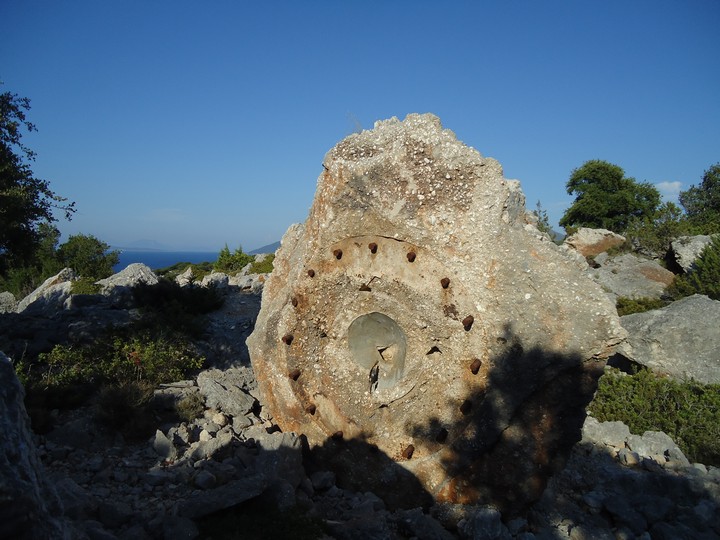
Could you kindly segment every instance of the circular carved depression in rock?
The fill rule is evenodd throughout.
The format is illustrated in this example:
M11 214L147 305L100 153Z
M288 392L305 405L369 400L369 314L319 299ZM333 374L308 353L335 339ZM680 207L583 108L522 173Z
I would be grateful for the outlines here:
M402 378L405 364L406 346L406 339L404 331L393 319L382 313L372 312L358 317L351 323L348 329L348 344L353 360L360 366L365 369L368 376L368 383L371 391L380 390L390 388Z

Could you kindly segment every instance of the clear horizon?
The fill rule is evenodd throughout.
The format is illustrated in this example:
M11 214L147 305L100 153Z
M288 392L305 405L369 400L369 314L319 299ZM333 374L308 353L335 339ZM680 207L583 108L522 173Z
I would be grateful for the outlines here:
M686 3L667 0L610 1L601 3L528 0L438 3L428 1L273 3L124 2L9 0L0 3L0 89L32 100L28 118L39 130L24 137L24 143L38 154L31 169L59 195L78 203L74 220L57 222L63 236L88 233L111 245L130 245L145 238L174 251L210 251L241 246L246 252L280 240L290 224L306 220L325 153L346 136L381 119L431 111L467 145L500 162L507 178L520 180L530 211L539 199L554 227L573 199L564 190L571 171L591 159L602 159L623 167L627 176L656 185L667 199L677 201L677 193L699 183L704 171L720 160L717 127L720 123L720 3L708 0Z

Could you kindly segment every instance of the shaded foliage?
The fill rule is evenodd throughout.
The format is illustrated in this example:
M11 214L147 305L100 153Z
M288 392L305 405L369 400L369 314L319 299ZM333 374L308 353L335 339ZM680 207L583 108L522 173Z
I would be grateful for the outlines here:
M659 309L668 305L668 302L664 300L656 298L638 298L618 297L616 301L616 306L619 316L629 315L635 313L640 313L652 310Z
M217 260L214 264L214 271L221 272L228 274L242 270L246 266L254 261L254 256L246 254L242 251L242 247L237 248L232 254L226 244L219 254Z
M35 130L35 126L26 119L25 112L30 109L30 100L9 92L0 94L0 274L4 275L11 266L20 267L32 261L42 239L41 224L55 222L54 210L61 210L69 220L75 210L74 205L52 191L48 181L36 178L30 166L35 157L35 153L22 143L22 134L23 128L29 132Z
M694 262L694 269L687 274L676 277L668 292L676 298L680 298L696 294L703 294L715 300L720 300L720 235L714 237L711 243L703 251L698 259Z
M600 380L598 391L590 407L591 414L601 421L623 421L636 435L649 431L663 431L673 439L691 461L720 466L720 385L704 385L694 381L682 382L658 377L645 368L632 375L627 375L617 370L609 369Z

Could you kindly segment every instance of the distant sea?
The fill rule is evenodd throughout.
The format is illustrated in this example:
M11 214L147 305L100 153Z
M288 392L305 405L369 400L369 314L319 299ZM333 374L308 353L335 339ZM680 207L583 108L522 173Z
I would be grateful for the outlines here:
M180 262L196 263L205 262L215 262L218 257L218 251L212 252L172 251L130 250L119 249L119 263L113 267L114 272L118 272L122 270L132 263L142 263L154 270L168 267Z

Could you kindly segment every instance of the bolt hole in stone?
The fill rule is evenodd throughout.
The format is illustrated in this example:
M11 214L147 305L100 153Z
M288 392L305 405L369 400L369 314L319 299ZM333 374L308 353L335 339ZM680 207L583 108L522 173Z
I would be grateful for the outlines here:
M439 443L444 443L447 439L449 433L447 429L443 428L442 427L438 433L437 433L435 437L435 441Z
M460 412L464 415L468 415L472 410L472 401L468 400L465 400L460 406Z
M366 284L362 284L359 289L359 291L367 292L371 292L372 289Z
M313 404L311 404L307 406L305 410L311 415L314 415L316 411L316 406Z
M437 346L433 346L426 354L427 357L427 355L431 355L437 353L443 354L442 353L442 352Z
M469 331L471 329L474 322L474 317L471 315L469 315L463 319L462 322L465 331Z
M337 249L333 251L333 253L334 257L338 260L342 259L343 253L343 252L341 249Z
M294 296L291 300L291 301L293 307L297 307L298 305L298 299L295 297Z
M371 243L367 245L371 253L373 254L377 253L378 245L375 243Z
M409 251L406 256L408 261L408 262L412 263L415 261L416 257L416 253L412 251Z
M481 360L476 358L472 363L470 367L470 371L475 375L478 373L480 368L482 364Z
M353 360L366 371L371 392L391 388L402 378L404 370L406 350L406 339L404 331L393 319L384 314L377 312L372 312L358 317L351 323L348 329L348 344Z
M313 269L309 269L307 273L310 278L313 278L315 275L315 271Z
M444 278L442 278L440 282L443 289L447 289L448 288L450 283L450 279L446 277Z
M293 381L297 381L301 374L300 370L298 369L294 369L289 372L289 378L293 380Z
M414 445L410 444L404 449L402 453L402 457L408 460L411 459L414 453L415 449Z
M292 334L288 334L282 337L282 341L287 345L291 345L292 341L293 341L294 337Z

